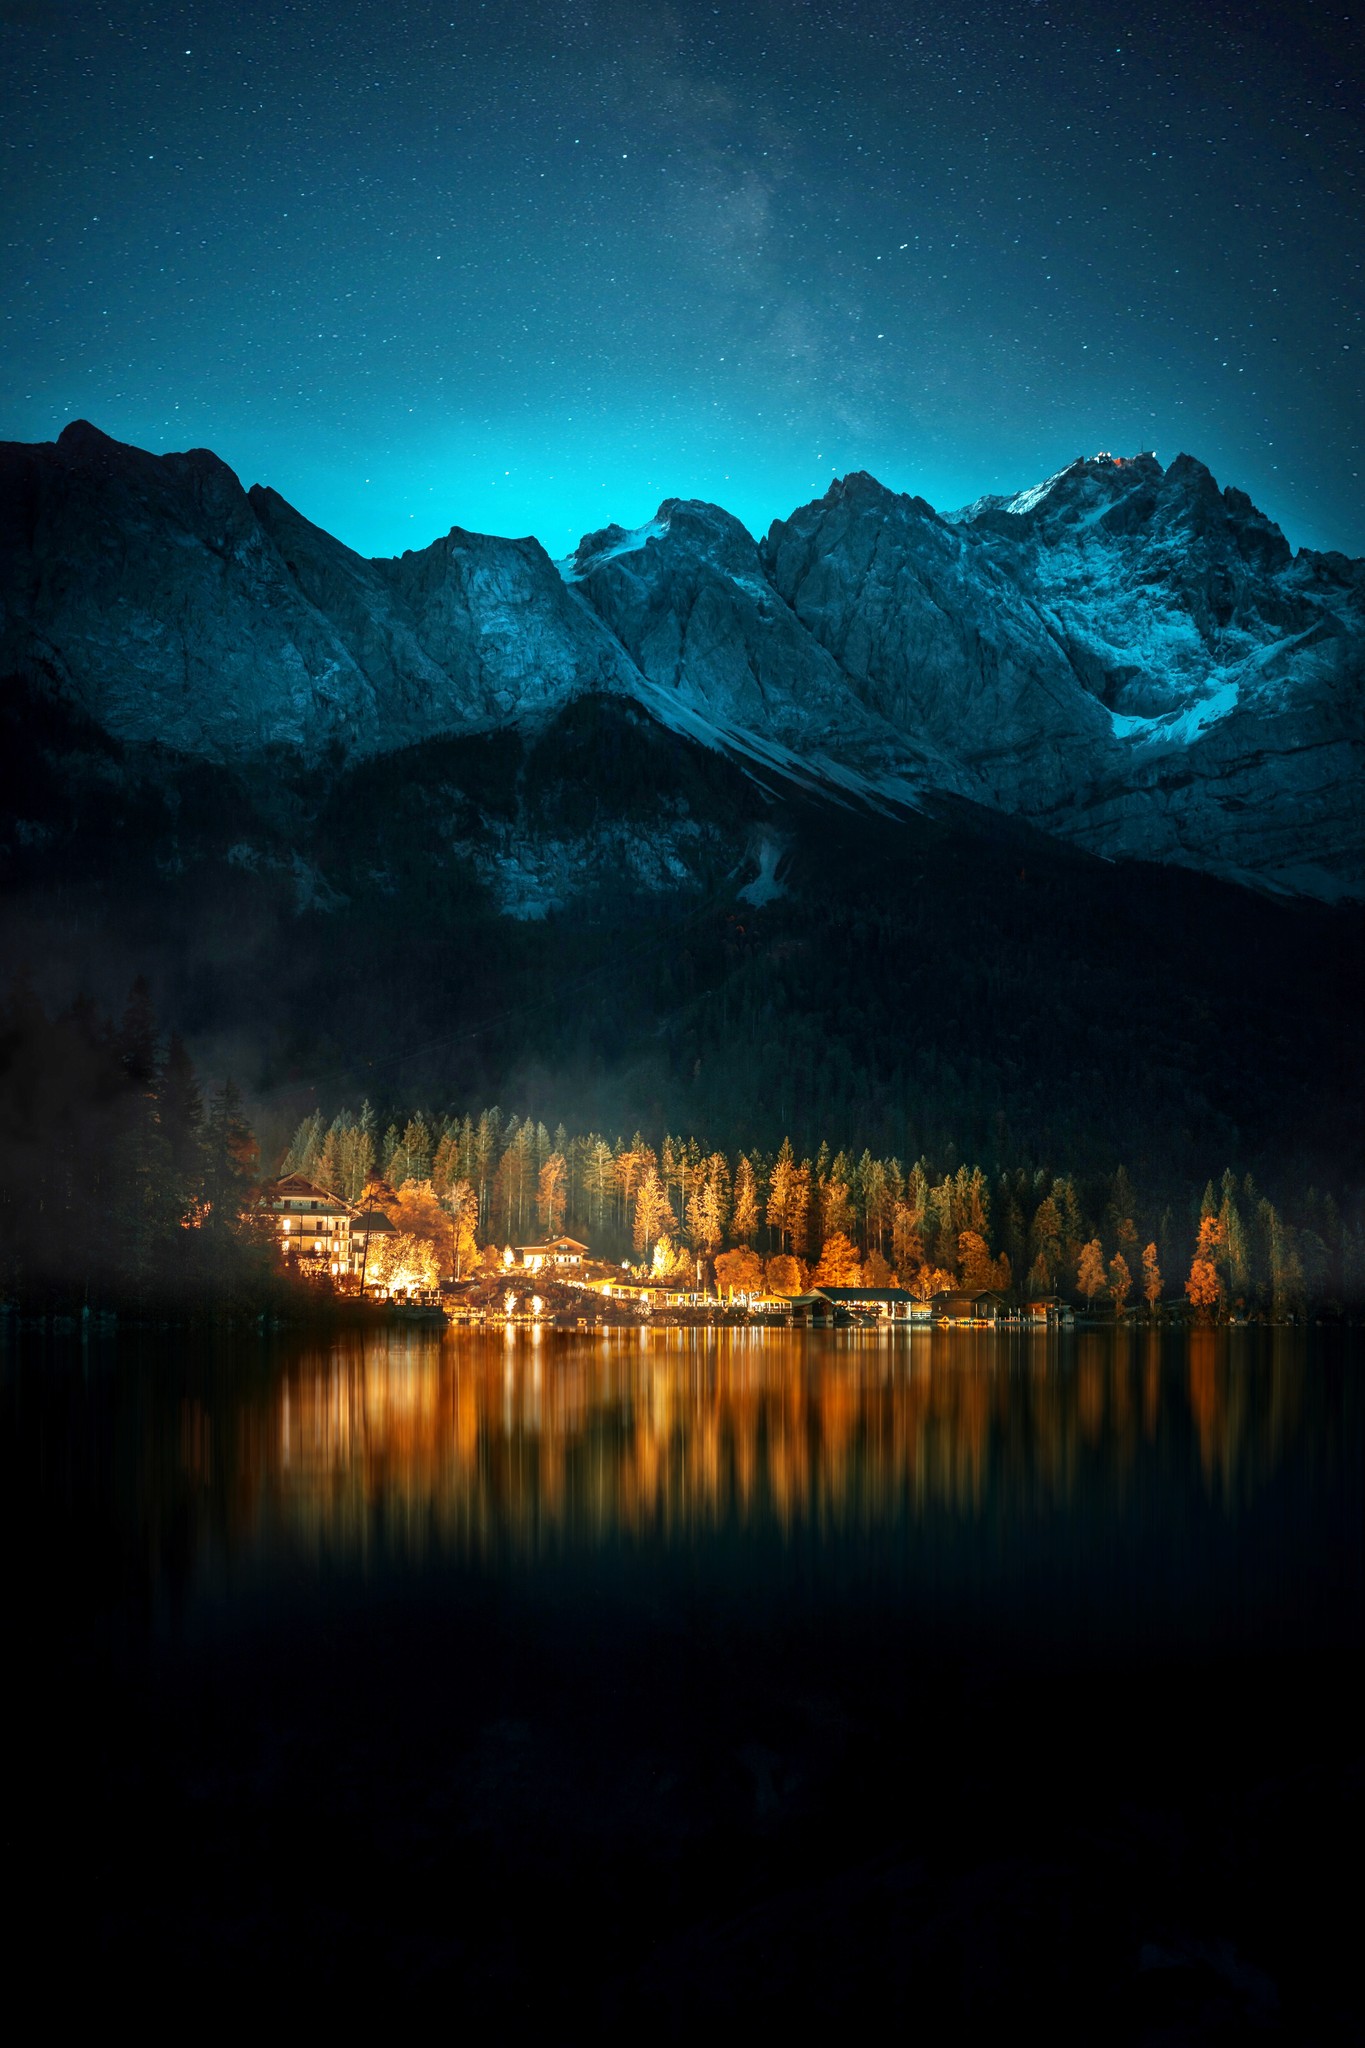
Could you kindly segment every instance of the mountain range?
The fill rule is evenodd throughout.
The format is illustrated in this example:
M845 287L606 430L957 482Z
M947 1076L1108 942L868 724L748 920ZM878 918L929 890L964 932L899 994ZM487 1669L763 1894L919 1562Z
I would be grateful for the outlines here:
M941 792L1023 819L1089 852L1173 862L1324 899L1365 891L1357 799L1365 737L1365 563L1289 547L1278 527L1187 455L1163 469L1154 455L1081 459L1016 497L987 497L947 516L856 473L773 527L761 544L719 506L668 499L645 527L594 532L557 565L536 542L453 531L396 559L364 560L263 486L249 490L208 450L159 457L119 444L79 421L52 444L0 448L0 670L53 690L120 743L242 766L291 753L301 763L348 762L440 737L536 728L586 694L621 696L765 782L792 781L879 808L918 808Z
M793 1122L819 1097L902 1130L928 1108L1045 1143L1059 1123L1013 1026L1033 1013L1062 1066L1108 1034L1135 1075L1156 1058L1169 1091L1231 1136L1264 1122L1267 1076L1279 1075L1280 1112L1332 1142L1345 947L1365 885L1358 798L1365 731L1365 563L1290 547L1274 524L1187 455L1079 458L1036 487L947 513L853 473L756 540L721 507L670 498L643 527L592 532L558 563L539 544L460 530L393 559L366 560L206 450L155 457L76 422L51 445L0 445L0 939L13 958L63 962L88 981L151 957L192 1029L226 1031L260 1072L355 1071L428 1039L446 1048L425 1068L444 1085L476 1055L481 1087L571 1063L588 1088L631 1071L654 1106L715 1080L717 1117L754 1098ZM786 1037L777 1101L762 1059L740 1071L726 1048L745 987L748 1024ZM1303 999L1291 1046L1273 1023L1276 967L1292 959ZM1162 979L1170 1016L1131 997L1137 966ZM927 970L941 990L935 1017L906 1022Z

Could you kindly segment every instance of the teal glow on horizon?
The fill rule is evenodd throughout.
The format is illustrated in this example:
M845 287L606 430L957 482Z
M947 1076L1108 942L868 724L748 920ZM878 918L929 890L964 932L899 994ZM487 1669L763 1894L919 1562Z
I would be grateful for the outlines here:
M283 14L114 0L98 12L27 0L0 22L11 72L12 251L23 252L8 299L0 434L50 440L73 416L153 450L205 445L365 554L424 544L453 525L537 537L557 555L595 525L641 522L669 495L718 500L758 533L855 467L946 510L984 491L1020 489L1095 448L1193 453L1305 543L1365 554L1363 222L1357 192L1365 85L1325 21L1250 4L1231 28L1163 0L1143 14L1074 0L909 12L898 1L679 3L654 16L620 0L511 4L302 0Z

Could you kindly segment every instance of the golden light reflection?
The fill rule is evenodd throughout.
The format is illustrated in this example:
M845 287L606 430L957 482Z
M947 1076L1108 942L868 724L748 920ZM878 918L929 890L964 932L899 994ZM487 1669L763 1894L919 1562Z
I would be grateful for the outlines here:
M530 1329L502 1334L403 1332L345 1339L306 1353L233 1415L233 1517L239 1535L265 1528L307 1551L363 1554L379 1515L390 1551L536 1554L573 1544L661 1537L673 1541L716 1528L832 1530L982 1513L988 1504L1032 1516L1070 1499L1082 1482L1124 1496L1139 1462L1198 1477L1207 1496L1229 1504L1255 1490L1279 1461L1297 1426L1303 1370L1293 1332L1267 1339L1252 1376L1225 1332L1201 1331L1165 1354L1155 1334L1093 1332L1062 1340L957 1332L818 1334L713 1329L577 1333ZM210 1418L185 1414L179 1436L182 1473L200 1479L216 1461Z

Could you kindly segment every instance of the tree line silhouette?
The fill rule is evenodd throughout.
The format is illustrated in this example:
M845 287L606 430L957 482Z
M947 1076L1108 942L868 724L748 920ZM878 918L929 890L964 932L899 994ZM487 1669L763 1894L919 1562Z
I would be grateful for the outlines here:
M923 1298L944 1287L993 1288L1016 1300L1055 1294L1123 1307L1182 1300L1202 1314L1285 1317L1353 1312L1365 1301L1365 1229L1359 1209L1312 1185L1272 1194L1230 1168L1200 1185L1137 1188L1122 1164L1105 1173L890 1156L831 1145L724 1148L689 1135L608 1135L490 1109L440 1115L415 1107L380 1118L369 1103L304 1117L282 1159L265 1161L232 1082L204 1088L178 1035L160 1033L146 983L138 981L118 1019L83 999L51 1016L22 979L0 1009L0 1300L58 1313L100 1308L207 1314L258 1313L290 1299L261 1192L268 1170L299 1173L350 1202L385 1205L414 1240L438 1241L444 1270L471 1271L483 1253L568 1230L605 1257L748 1291L760 1285L791 1294L810 1284L907 1287Z
M260 1169L257 1145L233 1083L225 1081L205 1092L179 1036L160 1035L146 982L137 981L121 1018L109 1018L84 998L51 1017L26 982L19 982L0 1011L0 1299L45 1312L115 1309L186 1313L254 1313L278 1297L272 1229L254 1199Z
M1141 1193L1122 1164L1103 1175L901 1160L819 1144L814 1155L799 1156L788 1138L774 1151L709 1149L692 1136L606 1136L490 1109L440 1117L416 1109L383 1125L368 1101L329 1120L317 1110L300 1122L282 1165L350 1201L377 1200L399 1213L424 1200L459 1218L466 1244L501 1248L569 1230L608 1258L648 1261L657 1273L705 1273L725 1286L796 1292L806 1284L904 1286L923 1298L944 1288L994 1289L1016 1300L1058 1295L1124 1307L1176 1297L1205 1314L1295 1316L1356 1306L1365 1294L1365 1233L1359 1216L1344 1217L1334 1197L1309 1186L1282 1208L1248 1176L1227 1169L1198 1188Z

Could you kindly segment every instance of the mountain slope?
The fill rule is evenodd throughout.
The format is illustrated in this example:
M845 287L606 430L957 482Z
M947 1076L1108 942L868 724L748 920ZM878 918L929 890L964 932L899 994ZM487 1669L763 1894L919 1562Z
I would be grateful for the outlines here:
M970 793L1100 853L1166 860L1331 898L1365 885L1358 814L1365 744L1365 566L1290 548L1240 492L1219 492L1204 467L1182 456L1164 473L1154 457L1081 461L1016 499L981 501L945 522L921 501L899 497L856 475L771 530L763 552L775 589L854 680L864 701L902 725L920 721L971 771Z
M1096 854L1171 862L1324 899L1365 893L1358 801L1365 734L1365 565L1290 549L1274 525L1190 458L1083 459L1015 497L984 499L949 517L856 474L773 527L760 546L720 507L669 499L644 529L592 534L557 568L537 542L452 532L394 560L364 561L260 485L247 493L212 453L148 456L77 422L52 445L0 448L0 674L70 705L118 744L213 762L283 791L291 778L454 735L547 727L580 697L620 696L676 735L738 763L765 801L796 790L898 817L953 796L1019 817ZM509 905L564 901L562 885L507 895Z

